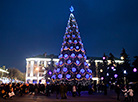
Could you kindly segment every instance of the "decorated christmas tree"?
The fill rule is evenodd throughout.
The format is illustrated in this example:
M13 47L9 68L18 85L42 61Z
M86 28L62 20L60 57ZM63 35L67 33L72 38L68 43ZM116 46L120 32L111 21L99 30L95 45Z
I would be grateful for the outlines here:
M63 40L61 51L59 57L59 63L58 61L57 66L53 73L53 76L51 77L53 80L54 81L79 81L88 80L92 79L92 70L89 69L89 66L87 62L86 61L86 57L87 59L85 52L82 41L80 35L80 34L76 20L72 12L74 11L74 9L71 5L70 11L71 11L68 22L65 33Z

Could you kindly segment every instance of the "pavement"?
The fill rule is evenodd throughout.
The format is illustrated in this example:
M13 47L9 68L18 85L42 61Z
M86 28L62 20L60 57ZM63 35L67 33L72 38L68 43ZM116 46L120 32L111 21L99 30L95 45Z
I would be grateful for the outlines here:
M36 95L32 95L26 94L22 96L16 96L11 99L10 98L6 99L4 99L0 98L0 102L120 102L124 102L124 98L123 94L120 94L120 100L118 100L120 101L116 100L116 95L114 91L112 90L111 92L109 89L107 95L105 95L102 93L94 93L93 95L89 95L87 91L85 91L81 92L81 96L79 97L80 96L72 97L70 92L69 94L68 92L68 96L67 99L56 99L56 95L55 94L51 94L51 96L47 97L47 96L40 94ZM138 102L138 94L135 94L134 98L134 102Z

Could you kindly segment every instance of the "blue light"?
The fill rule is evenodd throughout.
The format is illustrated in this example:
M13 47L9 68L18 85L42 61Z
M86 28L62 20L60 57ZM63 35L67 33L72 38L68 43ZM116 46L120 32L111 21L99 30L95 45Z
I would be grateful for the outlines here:
M80 35L78 35L78 38L80 38Z
M61 61L58 63L61 65L64 63Z
M84 58L87 59L86 55L84 55Z
M75 35L72 35L73 38L75 38Z
M76 29L76 32L78 32L78 29Z
M63 72L67 72L67 68L65 66L63 69Z
M81 49L84 53L84 48L82 48Z
M79 71L83 74L85 71L86 70L82 69Z
M56 79L56 75L54 75L50 78L55 79Z
M76 64L79 65L81 63L77 60L76 59Z
M82 75L78 74L75 76L79 79L82 77L80 76Z
M72 26L75 27L75 25ZM72 21L74 21L73 19Z
M71 60L68 60L67 63L70 64L71 62Z
M90 78L92 78L92 75L90 75Z
M90 73L92 73L92 70L88 69L86 70Z
M72 72L76 72L76 68L73 67L72 70Z
M70 33L72 31L70 28Z
M77 40L74 40L75 45L77 42Z
M80 58L82 58L82 55L80 54L77 56Z
M64 48L61 48L61 52L63 49Z
M67 35L68 39L70 36L71 35Z
M89 78L89 74L86 74L85 78L86 77L87 80Z
M69 56L66 54L63 56L66 58Z
M57 71L55 72L59 73L60 72L60 68L57 68Z
M71 41L73 40L69 40L69 43L73 42Z
M73 57L74 59L75 55L74 52L73 54L72 52L71 57Z
M87 62L84 62L85 67L87 64Z
M66 42L67 41L64 41L64 45Z
M76 49L79 49L79 46L76 46Z
M73 6L70 7L70 12L73 12L74 10Z
M65 46L64 49L67 50L67 46Z
M62 78L62 74L59 74L58 77L60 80Z
M73 46L71 46L70 48L72 51L73 47Z
M69 74L67 74L66 77L68 79L72 76Z
M64 55L62 54L60 54L59 57L60 58Z

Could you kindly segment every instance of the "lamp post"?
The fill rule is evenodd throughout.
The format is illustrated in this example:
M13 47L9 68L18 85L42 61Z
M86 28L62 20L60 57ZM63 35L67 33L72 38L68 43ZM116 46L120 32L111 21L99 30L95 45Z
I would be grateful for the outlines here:
M126 84L126 75L127 73L125 69L123 73L124 73L124 84Z

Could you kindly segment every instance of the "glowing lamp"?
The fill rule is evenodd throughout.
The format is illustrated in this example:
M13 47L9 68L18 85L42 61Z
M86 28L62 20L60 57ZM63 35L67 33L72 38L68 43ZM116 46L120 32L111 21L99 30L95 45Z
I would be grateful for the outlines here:
M67 68L65 66L63 69L63 72L67 72Z
M86 70L90 73L92 73L92 70L88 69Z
M77 40L74 40L75 45L77 42Z
M82 55L80 54L77 56L80 58L82 58Z
M76 68L74 66L72 69L72 72L76 72Z
M85 78L86 77L87 80L89 78L89 74L86 74Z
M79 71L83 74L85 71L86 70L82 69Z
M101 77L101 80L105 79L103 78L105 77Z
M78 74L75 76L79 79L82 77L80 76L82 75Z
M74 59L75 55L74 52L73 54L72 52L71 57L73 57Z
M73 40L69 40L69 43L73 42L71 41Z
M71 62L71 60L68 60L67 63L70 64Z
M61 61L58 63L61 65L64 63Z
M67 35L68 39L70 36L71 35Z
M66 58L69 56L66 54L63 56Z
M137 72L137 69L135 68L134 67L133 72Z
M107 58L103 57L103 61L104 60Z
M73 47L73 46L71 46L70 48L72 51Z
M56 75L54 75L50 78L55 79L56 79Z
M114 71L116 71L115 67L113 70Z
M50 71L47 73L50 75L53 73Z
M109 73L107 73L107 76L109 76Z
M103 71L101 68L100 70L101 74Z
M125 75L127 73L125 69L124 72Z
M77 60L76 59L76 64L79 65L81 63Z
M76 49L79 49L79 46L76 46Z
M113 65L111 68L112 69L114 69Z
M62 74L59 74L58 77L60 80L62 78Z
M60 68L57 68L56 72L59 73L60 72Z
M116 74L113 76L116 78L119 76Z
M72 35L73 38L75 38L75 35Z
M69 74L67 74L66 77L68 79L72 76Z

